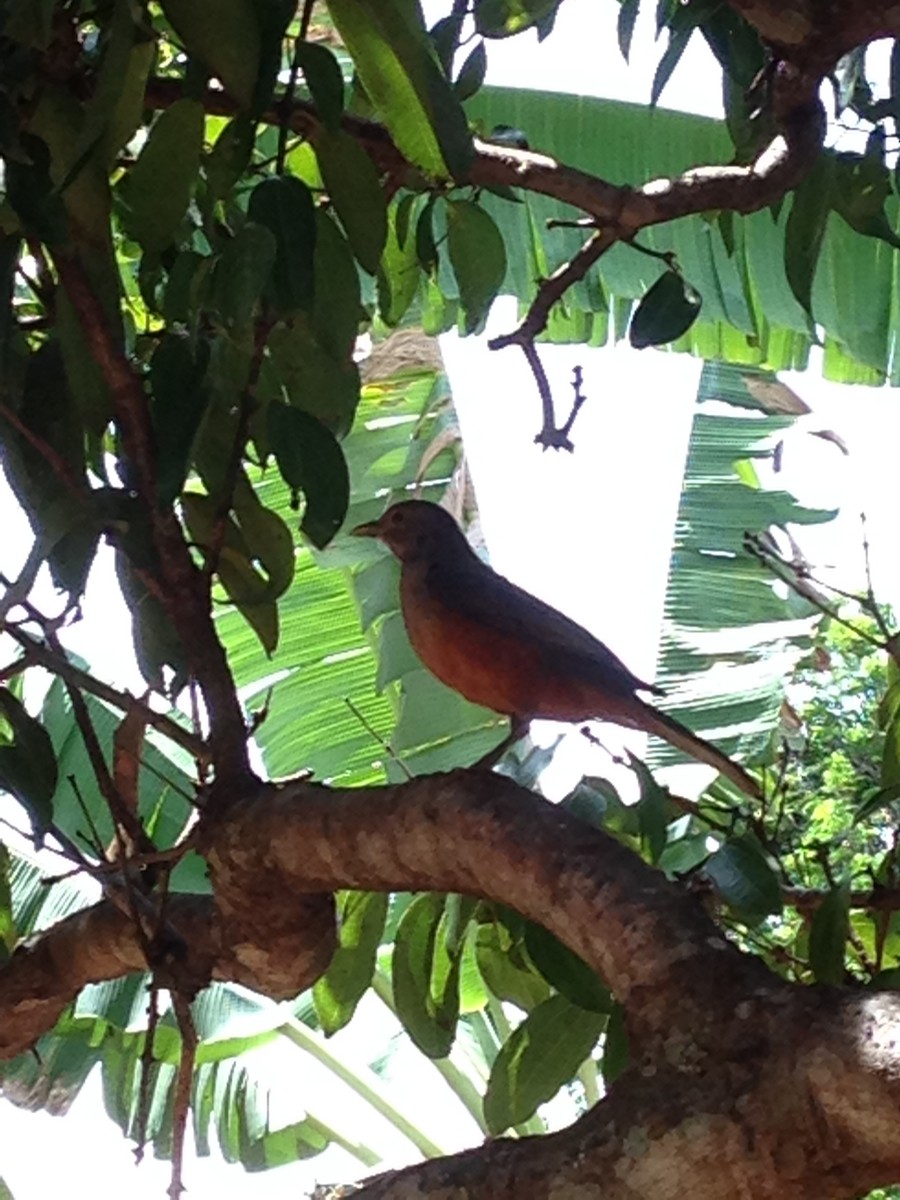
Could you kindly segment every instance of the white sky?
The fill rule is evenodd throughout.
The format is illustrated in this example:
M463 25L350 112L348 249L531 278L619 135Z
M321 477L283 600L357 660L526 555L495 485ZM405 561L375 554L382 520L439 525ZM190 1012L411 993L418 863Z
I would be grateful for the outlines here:
M555 393L567 403L572 366L582 365L587 401L574 428L575 455L541 451L532 441L539 424L539 401L521 354L511 349L492 355L483 344L446 338L443 345L475 481L487 541L496 567L577 619L610 644L638 674L652 675L670 539L700 364L684 355L568 347L541 348ZM800 431L786 453L783 485L808 504L827 507L843 502L847 516L824 529L823 553L846 569L849 586L859 583L857 512L868 511L878 587L900 607L890 499L900 421L895 393L834 387L811 373L787 380L815 409L806 426L836 428L852 448L847 460L832 446ZM92 1080L64 1121L0 1104L0 1174L18 1200L42 1200L57 1194L99 1198L127 1194L131 1200L161 1200L168 1182L168 1166L149 1159L136 1170L126 1141L100 1114L99 1084ZM652 17L642 16L630 69L619 58L615 32L616 4L594 0L566 0L551 39L539 48L533 34L489 46L488 82L586 93L645 102L660 49L646 34ZM187 1165L189 1195L277 1197L297 1194L316 1180L351 1179L361 1171L339 1151L249 1180L241 1170L211 1159ZM121 676L117 630L125 625L106 575L91 586L79 635L98 673ZM719 116L718 78L698 37L663 94L664 105ZM399 1090L419 1110L439 1103L440 1087L432 1067L403 1064ZM559 789L585 769L606 772L608 759L570 736L557 781ZM447 1146L471 1143L471 1128L445 1111L441 1123ZM5 571L15 572L16 516L4 500ZM364 1059L372 1028L348 1030L346 1052ZM511 305L500 305L491 322L493 332L509 329L515 320ZM403 1149L394 1145L388 1161L402 1161ZM433 19L447 5L425 4ZM372 1002L370 1019L383 1021Z

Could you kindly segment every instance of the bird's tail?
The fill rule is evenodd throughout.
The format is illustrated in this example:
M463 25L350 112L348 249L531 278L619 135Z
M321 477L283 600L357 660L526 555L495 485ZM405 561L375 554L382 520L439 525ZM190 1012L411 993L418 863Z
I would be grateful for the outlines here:
M703 739L666 713L648 704L641 702L643 720L641 726L646 731L660 737L678 749L699 761L711 766L734 783L744 793L758 800L762 795L759 783L740 766L713 745Z

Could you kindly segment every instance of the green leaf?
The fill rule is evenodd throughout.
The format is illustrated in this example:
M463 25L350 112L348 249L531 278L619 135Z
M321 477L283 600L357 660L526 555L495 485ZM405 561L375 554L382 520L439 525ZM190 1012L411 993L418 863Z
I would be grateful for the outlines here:
M823 153L814 167L794 192L785 232L784 253L787 279L792 292L812 321L813 317L811 298L813 282L827 225L828 215L833 203L833 158Z
M506 253L503 238L493 219L482 207L469 200L450 200L448 204L448 243L450 258L459 288L460 300L465 316L465 332L472 333L481 325L504 280L506 273Z
M886 730L881 765L881 791L892 789L900 785L900 708L895 713Z
M209 304L224 329L239 342L249 347L252 343L252 329L263 295L271 285L276 268L277 242L270 229L252 220L247 222L227 244L216 262L213 272Z
M251 193L247 217L270 230L275 239L276 255L272 278L272 301L281 312L290 312L299 308L307 311L312 307L314 288L314 260L316 236L315 208L311 192L298 178L287 176L272 176L259 183Z
M629 765L637 777L640 787L640 798L636 806L641 844L651 863L657 864L666 845L669 817L669 791L657 782L644 763L628 751Z
M204 127L204 111L200 102L182 98L160 113L135 164L126 175L120 189L123 205L123 224L128 234L149 253L161 251L170 245L187 209L199 169Z
M217 0L213 18L207 0L161 0L161 7L190 54L200 60L219 78L226 89L245 109L252 104L260 63L260 31L252 0Z
M512 36L545 21L554 14L561 0L476 0L474 10L476 29L483 37L500 38Z
M350 1021L361 998L370 985L377 961L377 954L387 914L388 898L386 894L355 892L344 892L339 897L339 945L326 973L317 980L313 988L313 996L318 1017L326 1036L335 1033Z
M444 908L444 897L437 894L423 894L414 899L403 914L395 936L391 973L397 1015L413 1041L422 1052L433 1059L447 1057L453 1044L459 1012L458 963L446 973L443 980L436 979L439 958L437 936Z
M340 219L358 261L371 274L375 274L384 247L387 229L386 205L378 174L368 154L350 134L341 130L330 132L326 130L315 138L315 148L324 183L335 210Z
M415 238L407 236L402 240L399 235L400 209L394 204L389 211L389 216L387 237L377 278L377 289L379 314L386 325L393 327L398 325L409 308L417 292L421 275L417 257Z
M335 55L325 46L319 43L302 42L297 44L296 51L297 59L319 116L326 129L333 133L338 132L344 108L344 82L340 65Z
M478 928L475 940L475 951L478 967L485 984L493 995L501 1000L515 1004L527 1013L550 996L550 989L546 980L534 972L502 926L493 923Z
M814 913L809 933L809 962L817 982L839 986L845 981L845 952L849 929L849 889L845 884L831 888Z
M292 507L299 507L298 493L302 491L305 502L300 528L319 549L324 548L343 524L349 503L349 476L345 459L337 440L318 420L303 411L284 404L271 403L268 408L269 435L276 460L283 478L293 493Z
M750 923L755 923L769 915L780 913L783 906L780 880L769 859L751 835L741 834L726 841L706 862L703 871L713 882L721 898Z
M346 351L339 357L326 350L313 333L303 314L297 314L291 321L276 329L269 338L268 347L272 374L277 378L277 388L268 387L267 392L275 402L282 403L285 391L292 406L312 415L338 437L344 437L350 430L360 397L359 369ZM269 376L261 377L261 387Z
M629 339L633 348L640 349L673 341L686 332L698 317L702 306L702 299L695 289L676 271L666 270L644 295L633 314L629 330Z
M14 795L28 812L36 838L41 838L52 820L52 799L57 786L58 766L51 739L41 723L29 714L19 699L6 687L0 690L0 712L8 724L12 734L12 742L0 747L0 787Z
M539 972L552 986L572 1003L580 1008L598 1013L609 1013L611 1004L610 993L598 976L578 955L542 926L528 921L525 926L525 947L530 958Z
M277 647L279 632L278 610L275 601L278 591L256 568L243 533L231 516L224 512L212 496L188 491L181 498L182 509L193 540L208 551L214 545L217 549L214 560L216 574L230 600L255 632L265 652L270 656Z
M180 493L186 476L194 439L207 406L208 395L203 384L209 357L209 345L204 339L193 343L186 334L170 332L161 339L151 360L149 373L152 395L150 410L156 450L156 470L157 500L161 507L168 507Z
M541 1104L550 1100L564 1084L568 1082L592 1051L606 1023L605 1015L586 1011L573 1005L564 996L552 996L534 1009L509 1037L494 1062L484 1098L484 1113L490 1132L496 1135L529 1119Z
M404 156L433 178L463 178L472 158L472 141L465 114L437 60L424 30L417 23L418 8L401 0L330 0L329 12L354 63L367 94L384 121Z

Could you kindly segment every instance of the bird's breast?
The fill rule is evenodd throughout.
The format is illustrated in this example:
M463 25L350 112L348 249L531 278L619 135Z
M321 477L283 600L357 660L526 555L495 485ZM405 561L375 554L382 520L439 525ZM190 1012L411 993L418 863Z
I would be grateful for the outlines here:
M580 721L604 717L629 723L627 709L638 702L633 696L603 694L596 686L576 678L553 662L553 655L539 642L504 631L502 620L494 613L484 622L458 611L431 588L423 575L404 569L401 585L401 606L410 641L423 663L436 677L469 700L507 716L528 720L542 718L564 721Z

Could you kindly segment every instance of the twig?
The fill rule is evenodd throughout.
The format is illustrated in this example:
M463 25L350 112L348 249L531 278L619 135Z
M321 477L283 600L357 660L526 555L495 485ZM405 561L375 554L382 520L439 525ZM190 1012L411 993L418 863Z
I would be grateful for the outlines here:
M34 541L25 563L17 579L7 586L7 590L0 600L0 628L4 625L9 612L28 597L34 585L39 570L46 560L47 549L44 537L37 536Z
M400 759L388 742L378 733L358 707L350 698L345 696L344 702L359 722L376 741L393 762L398 766L408 779L412 779L413 775L404 761Z
M111 775L85 701L79 690L69 683L65 683L72 706L74 716L85 746L98 787L109 808L115 826L120 855L123 860L135 849L142 852L156 849L136 814L123 799Z
M142 1161L147 1137L147 1130L150 1108L152 1076L151 1074L154 1063L154 1048L155 1034L159 1019L159 987L155 979L151 980L148 1010L148 1025L140 1060L141 1075L140 1080L135 1136L136 1145L134 1153L135 1160L138 1164Z
M198 1039L188 1000L177 990L172 992L172 1001L182 1039L181 1053L173 1103L172 1164L171 1180L167 1193L171 1200L178 1200L184 1191L183 1176L183 1163L185 1136L190 1107L191 1094Z
M900 666L900 657L895 643L897 636L896 632L890 630L875 596L872 579L870 553L870 547L867 530L867 515L861 511L860 516L862 531L862 541L867 587L866 597L867 601L866 608L873 617L880 631L885 639L886 647L898 666Z
M569 418L562 427L557 427L551 389L534 341L546 328L552 307L574 283L583 278L594 264L618 239L616 234L609 230L602 230L594 233L571 260L539 284L537 294L524 319L514 332L492 339L488 347L495 351L515 344L521 348L535 379L542 405L543 421L541 430L535 437L535 442L546 448L573 450L574 446L569 435L582 402L574 404Z
M84 838L82 833L82 840L87 840L97 857L101 863L106 862L106 850L92 815L85 801L75 776L71 773L67 778L83 816L88 826L92 841Z
M290 121L299 70L299 49L307 38L314 0L304 0L298 33L294 42L294 48L288 81L280 105L282 113L279 129L275 171L280 175L284 173L285 161L288 137L291 129Z

